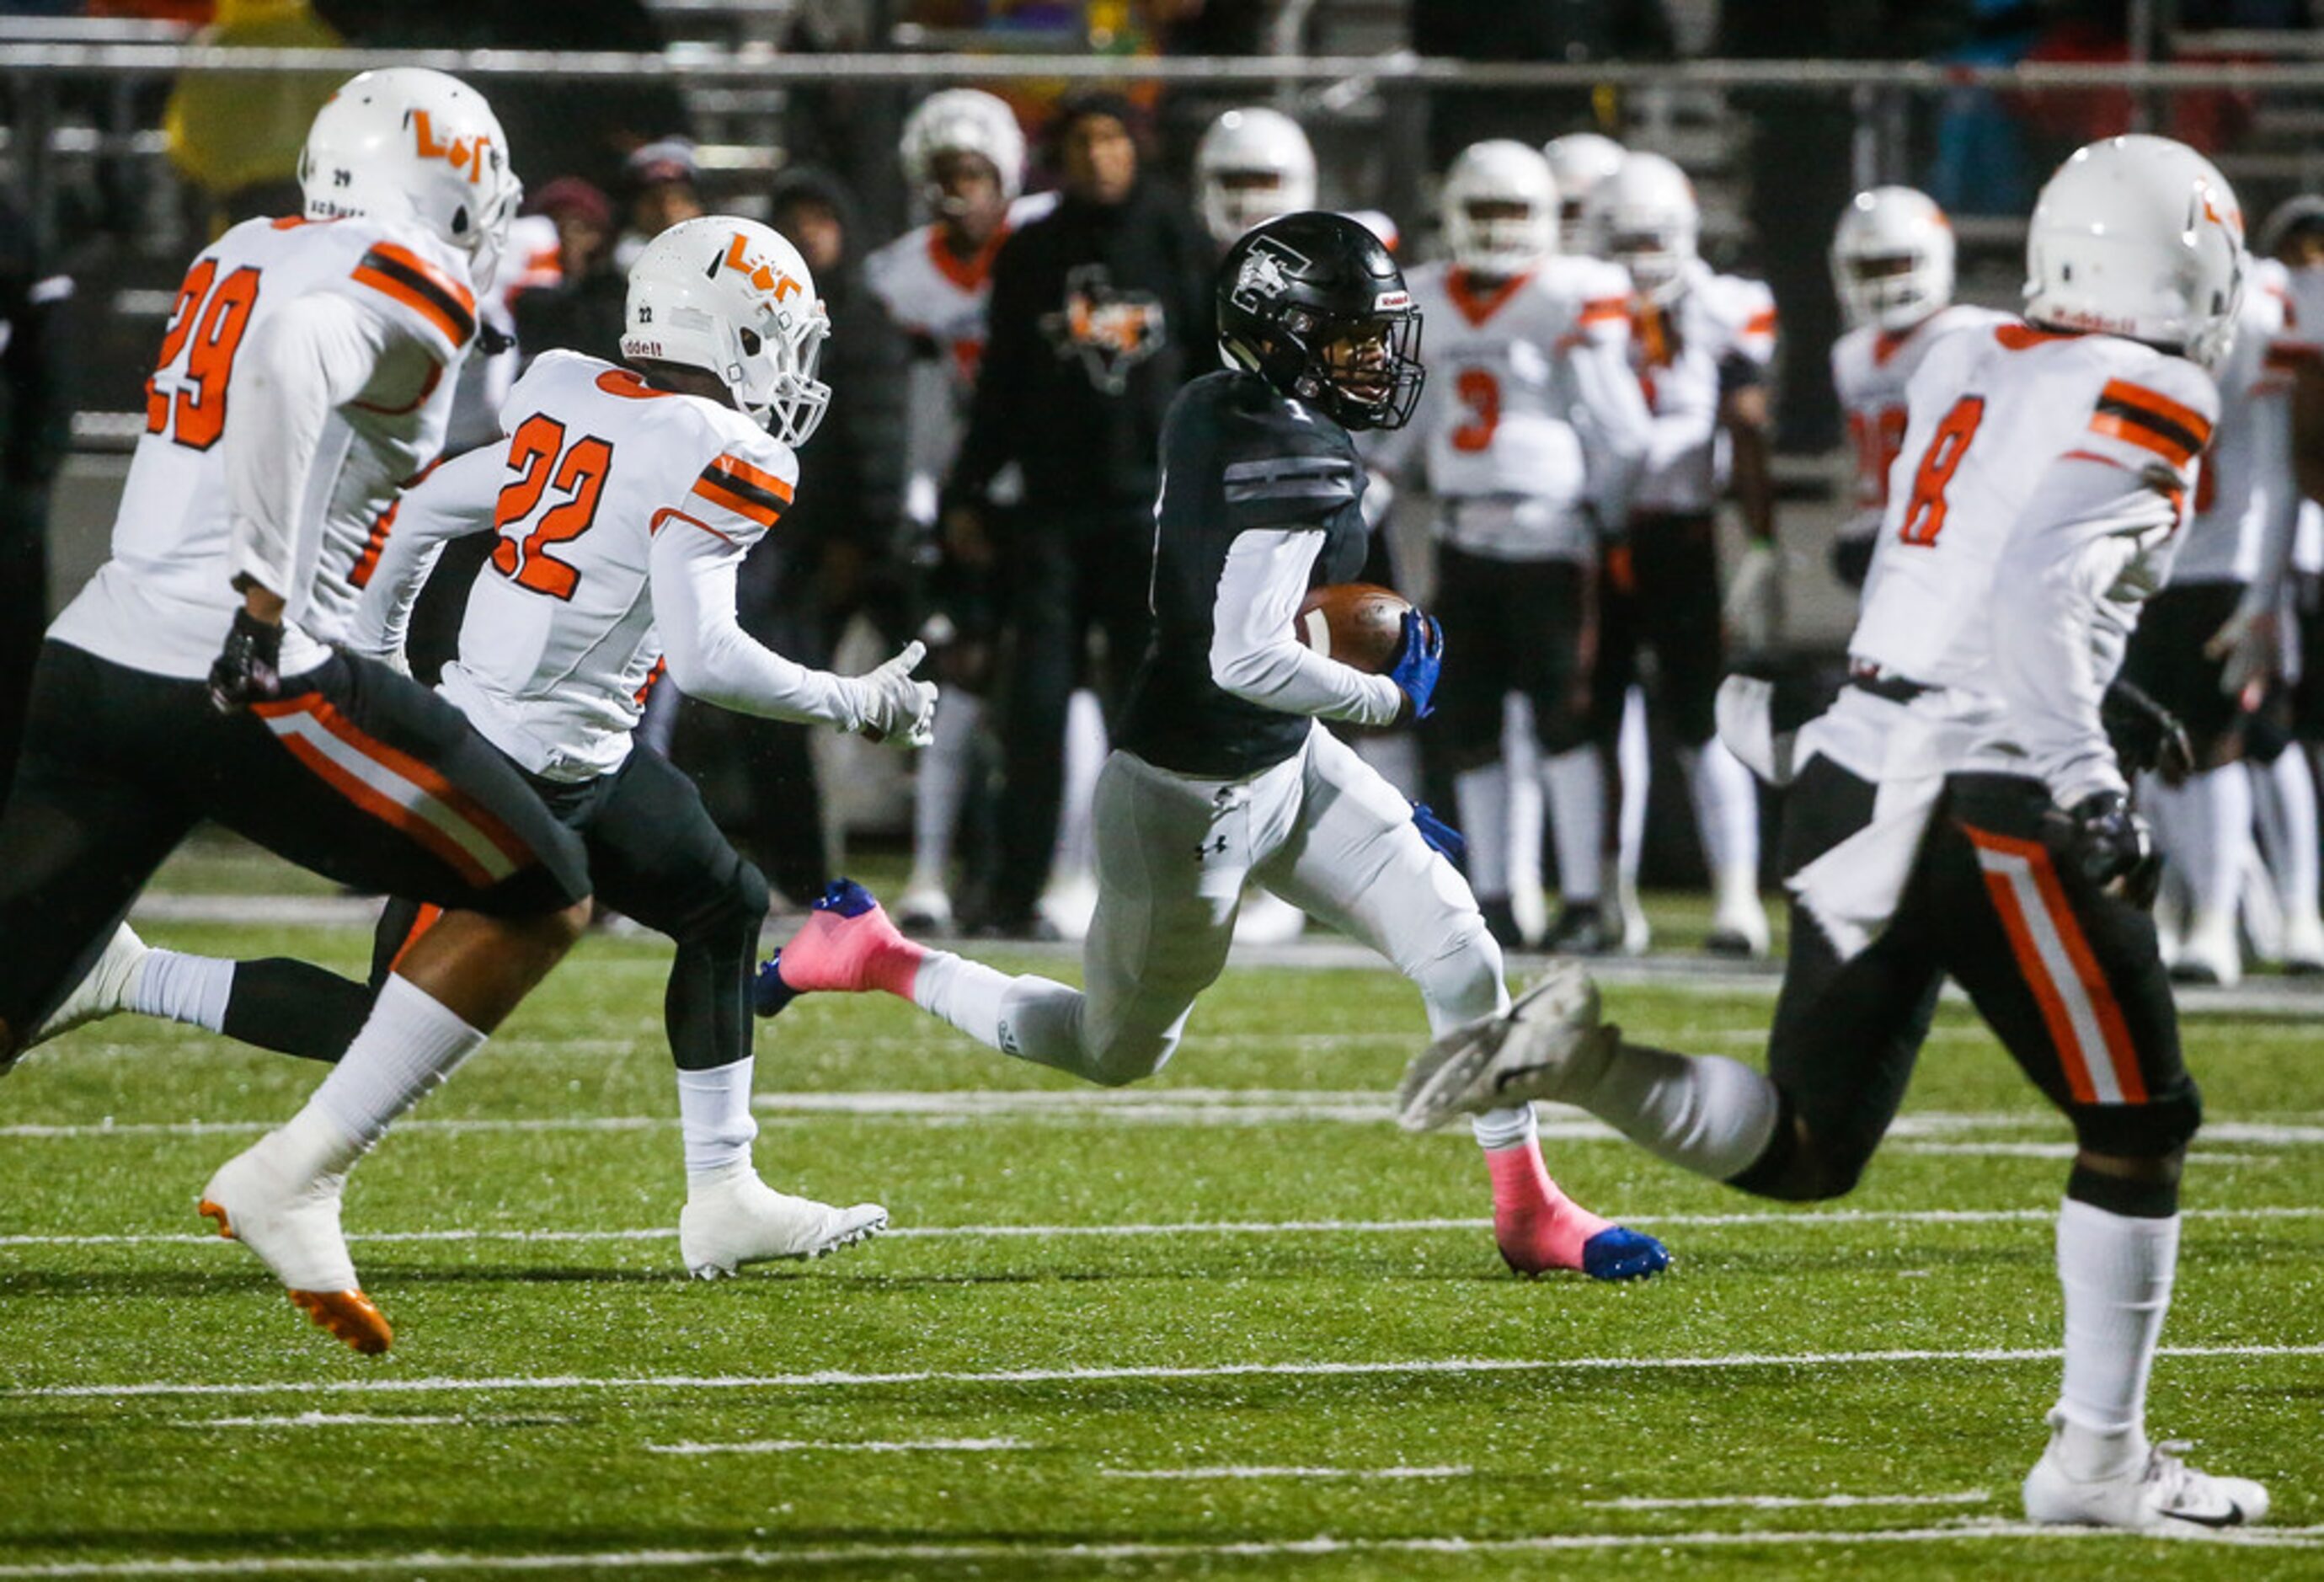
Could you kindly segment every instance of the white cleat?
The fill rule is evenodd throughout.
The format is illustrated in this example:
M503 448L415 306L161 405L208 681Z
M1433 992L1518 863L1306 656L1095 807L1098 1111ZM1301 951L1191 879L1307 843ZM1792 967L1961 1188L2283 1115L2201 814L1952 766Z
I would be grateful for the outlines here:
M217 1224L221 1236L241 1242L262 1259L288 1289L290 1300L321 1327L358 1352L372 1355L388 1350L393 1334L383 1316L361 1291L341 1227L342 1173L316 1174L289 1167L282 1161L278 1131L221 1166L203 1190L198 1211Z
M742 1265L775 1260L818 1258L877 1235L889 1225L887 1210L875 1204L861 1204L843 1208L778 1192L768 1187L746 1163L724 1174L692 1183L679 1225L679 1247L687 1270L696 1278L712 1280L733 1275Z
M2324 920L2311 913L2303 916L2295 913L2287 915L2282 944L2283 966L2286 972L2297 976L2314 976L2324 973Z
M2184 984L2235 986L2243 977L2241 948L2233 914L2198 911L2193 924L2181 939L2180 951L2169 972L2173 981Z
M2034 1522L2111 1528L2188 1535L2257 1524L2264 1521L2270 1503L2265 1486L2253 1480L2209 1475L2185 1465L2175 1453L2185 1447L2169 1443L2152 1448L2144 1465L2109 1478L2081 1480L2071 1478L2055 1458L2055 1437L2051 1447L2024 1478L2022 1495L2027 1518Z
M941 884L913 884L900 897L892 913L899 928L914 936L950 933L955 925L952 899Z
M1584 969L1571 961L1554 962L1500 1014L1474 1021L1441 1037L1410 1063L1400 1083L1396 1101L1399 1126L1416 1132L1430 1130L1461 1113L1474 1114L1541 1099L1558 1099L1593 1086L1619 1044L1619 1029L1601 1024L1599 992Z
M139 969L151 950L125 922L117 927L89 972L24 1045L29 1049L87 1023L129 1010L129 999Z
M1652 944L1652 927L1640 900L1635 880L1617 877L1613 889L1620 921L1620 946L1623 955L1635 957L1646 955Z
M1720 897L1705 943L1705 950L1711 955L1756 960L1766 958L1770 948L1770 928L1765 909L1755 889L1737 888Z

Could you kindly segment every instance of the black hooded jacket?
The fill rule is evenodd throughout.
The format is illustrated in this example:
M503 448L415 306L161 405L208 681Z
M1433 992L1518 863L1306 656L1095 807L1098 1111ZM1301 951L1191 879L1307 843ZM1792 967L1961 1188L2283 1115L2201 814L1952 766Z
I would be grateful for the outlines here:
M946 495L973 504L1009 461L1020 464L1028 510L1073 512L1150 505L1157 491L1158 439L1167 407L1184 382L1217 365L1209 297L1213 246L1189 211L1164 189L1143 176L1121 203L1106 207L1066 196L1051 214L1010 235L995 260L988 337L965 436Z

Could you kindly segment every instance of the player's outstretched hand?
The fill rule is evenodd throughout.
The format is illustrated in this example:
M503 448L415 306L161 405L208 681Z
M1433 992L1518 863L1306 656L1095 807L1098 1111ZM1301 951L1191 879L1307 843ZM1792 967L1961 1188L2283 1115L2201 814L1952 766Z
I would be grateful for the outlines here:
M2159 773L2167 785L2181 785L2197 767L2191 741L2180 717L2131 682L2118 677L2101 698L2100 721L2125 775L2131 776L2150 772Z
M1395 663L1388 674L1406 698L1406 720L1426 718L1433 711L1432 699L1443 663L1443 639L1440 624L1416 610L1406 610L1402 618L1403 640Z
M279 624L262 622L244 608L236 611L224 646L211 667L207 684L211 704L221 713L235 713L254 702L271 701L281 695L280 649L282 629Z
M1744 652L1762 652L1771 647L1780 633L1783 621L1782 589L1777 556L1772 544L1753 541L1745 548L1728 588L1722 613L1724 625Z
M2264 689L2278 667L2278 618L2273 606L2241 605L2206 643L2203 652L2208 659L2224 661L2219 689L2225 695L2236 697L2252 694L2248 706L2255 706L2259 690Z
M859 723L855 729L868 739L903 749L925 746L931 739L938 690L934 683L913 679L912 672L926 657L926 645L915 639L892 658L862 676L849 680Z

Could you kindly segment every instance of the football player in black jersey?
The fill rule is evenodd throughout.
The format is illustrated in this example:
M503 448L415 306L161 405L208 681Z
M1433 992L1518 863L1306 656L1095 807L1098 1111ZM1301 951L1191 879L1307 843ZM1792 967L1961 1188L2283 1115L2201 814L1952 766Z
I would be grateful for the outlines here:
M1222 970L1247 877L1379 951L1420 988L1437 1034L1493 1015L1508 1004L1500 955L1459 871L1431 842L1443 835L1318 720L1382 726L1427 713L1443 649L1434 623L1412 612L1392 671L1369 675L1307 649L1294 637L1295 613L1310 587L1354 577L1367 549L1360 503L1366 476L1350 431L1405 423L1420 394L1419 320L1395 262L1369 230L1341 216L1305 211L1263 223L1231 247L1216 277L1220 344L1231 368L1194 380L1177 396L1165 424L1151 597L1154 632L1094 800L1099 901L1084 948L1085 990L1001 971L907 940L862 889L842 881L760 976L761 1010L771 1015L798 992L888 990L997 1050L1111 1086L1154 1074L1175 1051L1194 999ZM1522 1274L1572 1268L1608 1281L1650 1275L1668 1263L1658 1242L1592 1216L1563 1196L1543 1166L1529 1107L1480 1116L1503 1257Z

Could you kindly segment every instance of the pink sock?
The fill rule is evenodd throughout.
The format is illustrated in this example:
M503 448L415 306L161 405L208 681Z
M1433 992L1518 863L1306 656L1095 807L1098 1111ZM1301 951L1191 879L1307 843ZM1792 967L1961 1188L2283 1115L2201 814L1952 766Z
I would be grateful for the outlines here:
M1609 1226L1611 1223L1575 1205L1551 1179L1534 1139L1485 1152L1493 1189L1497 1242L1507 1263L1519 1274L1534 1275L1551 1269L1582 1270L1583 1244Z
M864 912L851 917L835 911L815 911L782 950L779 970L785 984L798 992L883 990L909 1001L919 966L929 951L899 932L876 904Z

